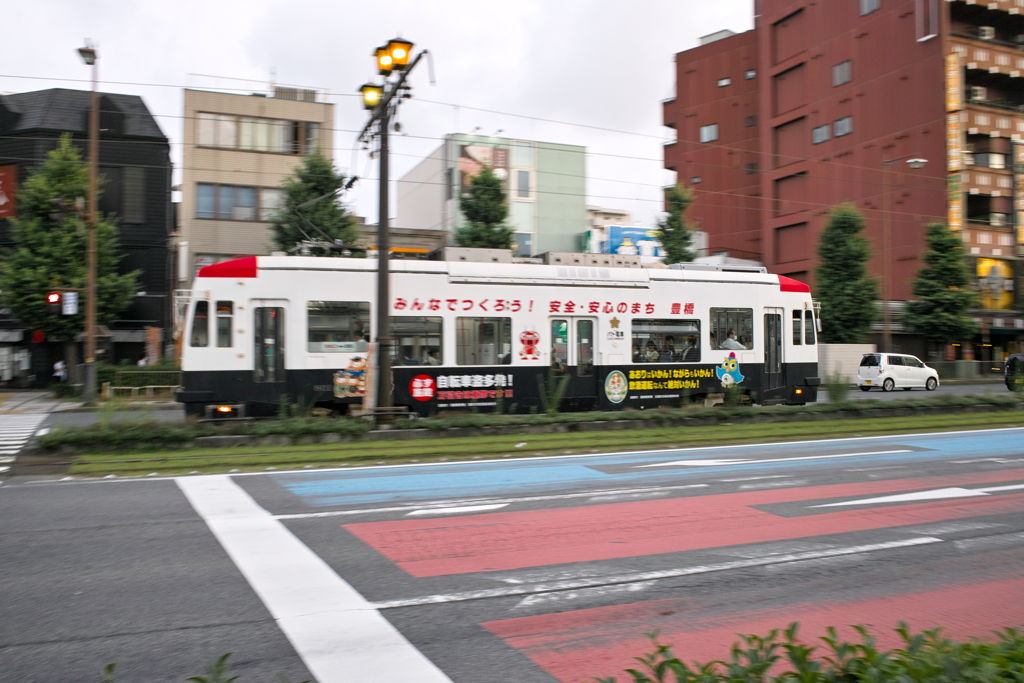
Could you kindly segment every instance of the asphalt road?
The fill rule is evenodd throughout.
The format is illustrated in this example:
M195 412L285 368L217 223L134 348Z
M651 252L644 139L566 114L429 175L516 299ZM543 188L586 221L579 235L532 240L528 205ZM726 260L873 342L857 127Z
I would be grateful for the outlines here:
M1005 384L1001 382L975 382L973 383L957 383L943 384L932 392L917 388L909 390L897 389L891 392L884 392L879 388L865 392L854 386L847 394L847 400L862 400L866 399L879 400L896 400L910 398L916 398L942 396L976 396L989 394L1008 394ZM818 394L818 402L829 402L827 391L821 388Z
M105 663L118 662L118 681L178 681L201 672L203 662L231 650L242 682L290 680L467 683L582 681L619 672L646 646L642 633L656 629L687 660L723 657L737 632L760 633L798 619L808 642L830 625L866 624L889 646L897 645L891 629L902 618L915 630L943 625L952 638L984 637L998 627L1024 625L1024 428L737 447L298 472L81 482L8 481L0 490L0 671L17 681L94 681Z

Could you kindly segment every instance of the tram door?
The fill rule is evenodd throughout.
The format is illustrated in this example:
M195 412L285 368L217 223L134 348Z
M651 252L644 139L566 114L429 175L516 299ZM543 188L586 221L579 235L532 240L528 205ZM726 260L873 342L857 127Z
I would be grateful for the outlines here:
M771 390L786 386L782 375L783 353L783 308L764 308L764 365L765 381L764 385L765 390Z
M254 320L253 328L254 336L254 381L262 383L282 383L286 381L285 372L285 312L284 301L252 301Z
M595 368L595 345L597 329L597 318L567 317L550 319L551 343L551 358L550 375L553 385L563 382L565 377L569 377L564 397L570 399L597 398L597 380Z

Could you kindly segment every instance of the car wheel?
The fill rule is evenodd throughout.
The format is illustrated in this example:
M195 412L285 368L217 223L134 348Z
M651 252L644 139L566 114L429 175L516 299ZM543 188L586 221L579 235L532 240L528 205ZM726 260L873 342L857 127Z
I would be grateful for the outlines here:
M883 386L883 392L890 392L894 390L895 386L894 379L889 378L884 381Z
M869 392L871 388L872 387L866 386L860 386L860 389L865 392Z
M926 388L928 391L932 391L936 390L937 386L937 380L933 377L929 377L926 383Z

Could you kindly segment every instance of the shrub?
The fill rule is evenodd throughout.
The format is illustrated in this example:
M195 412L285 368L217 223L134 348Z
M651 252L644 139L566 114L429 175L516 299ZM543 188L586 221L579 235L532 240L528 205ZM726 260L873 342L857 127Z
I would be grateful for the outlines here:
M830 403L845 403L848 399L848 394L851 389L850 378L837 372L829 375L826 379L826 383L825 387Z

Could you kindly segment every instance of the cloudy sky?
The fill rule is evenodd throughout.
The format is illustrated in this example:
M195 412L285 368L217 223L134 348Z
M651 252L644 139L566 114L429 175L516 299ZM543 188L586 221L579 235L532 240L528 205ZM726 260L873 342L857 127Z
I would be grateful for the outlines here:
M660 187L675 180L661 165L661 146L672 131L661 126L661 100L673 94L673 53L697 46L698 36L726 28L741 32L752 27L751 0L581 0L497 2L482 0L395 0L389 3L268 0L182 0L172 3L149 0L14 0L4 5L4 37L0 44L0 92L19 92L55 87L88 88L89 72L75 52L86 37L99 45L101 90L141 95L172 143L172 159L181 166L182 87L265 88L273 69L277 82L326 89L335 105L335 160L339 168L365 178L347 197L355 212L376 222L376 165L364 152L352 152L356 133L367 121L355 88L375 76L371 49L399 34L433 53L437 83L432 87L424 64L411 77L415 97L401 106L400 119L405 135L392 137L392 179L397 179L453 132L481 133L586 146L588 204L630 210L637 225L653 225L660 208Z

